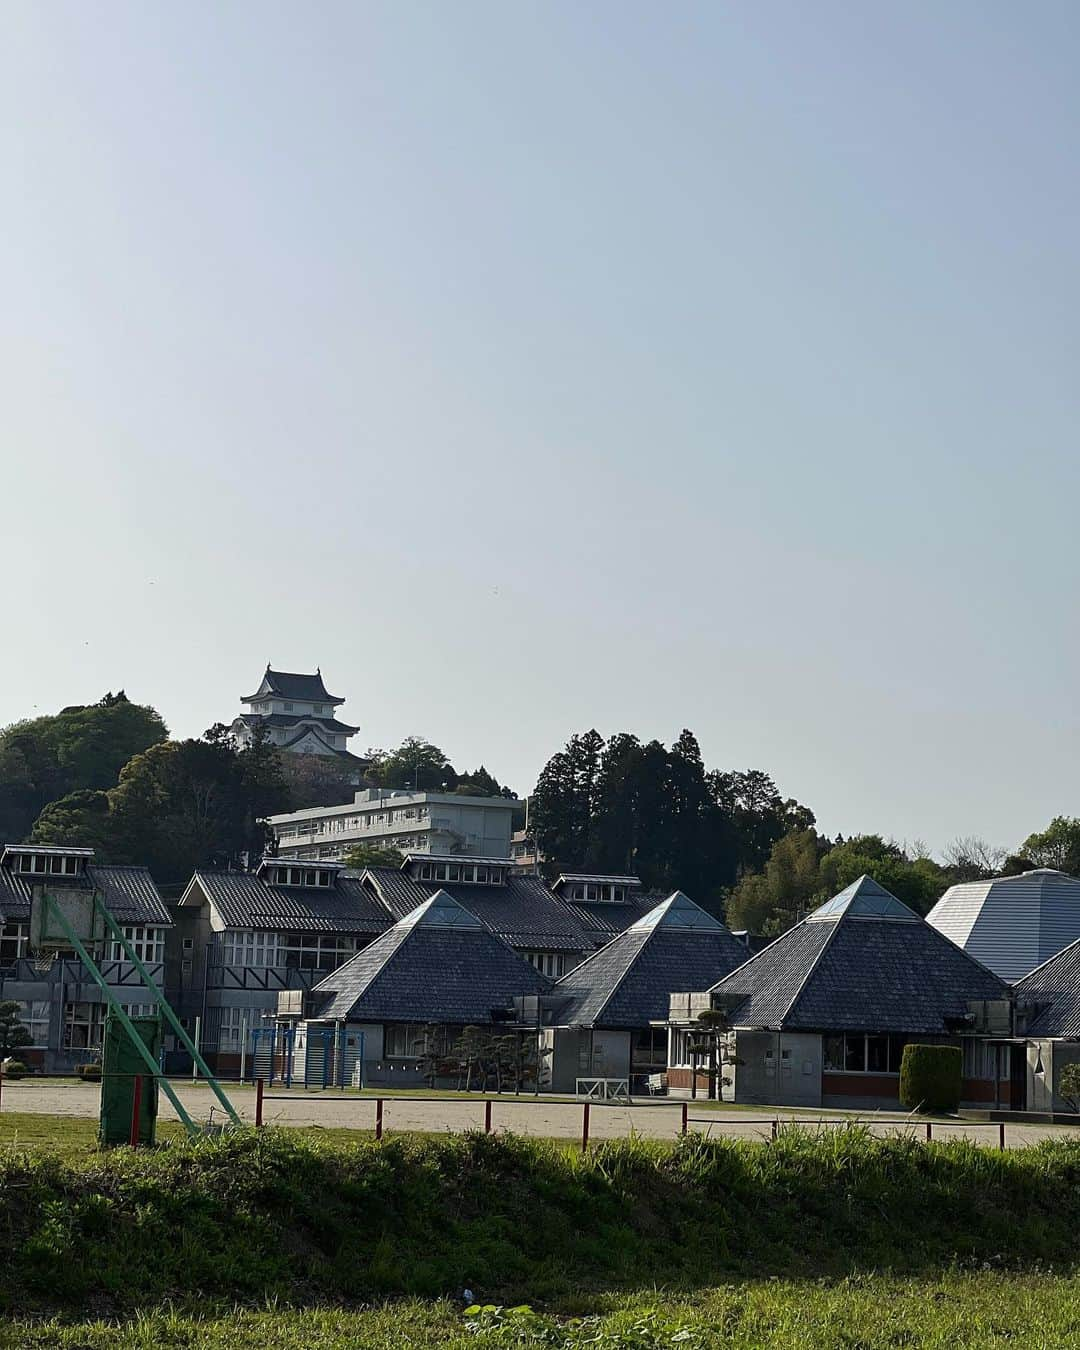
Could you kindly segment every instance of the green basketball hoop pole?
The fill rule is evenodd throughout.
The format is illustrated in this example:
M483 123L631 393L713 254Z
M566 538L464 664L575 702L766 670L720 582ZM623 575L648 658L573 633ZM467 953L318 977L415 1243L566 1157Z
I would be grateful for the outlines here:
M108 1004L116 1013L126 1033L153 1077L157 1079L188 1133L193 1137L200 1134L200 1130L183 1106L168 1079L162 1074L160 1066L149 1051L111 988L104 979L93 959L54 900L46 892L44 902L104 996ZM118 941L171 1026L196 1061L232 1122L237 1125L243 1124L231 1103L197 1051L154 981L109 912L94 896L94 907L102 916L114 939Z

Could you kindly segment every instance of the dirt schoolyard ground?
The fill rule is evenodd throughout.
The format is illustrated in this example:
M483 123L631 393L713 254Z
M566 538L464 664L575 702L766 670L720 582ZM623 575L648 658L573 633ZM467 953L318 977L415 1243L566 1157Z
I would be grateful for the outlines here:
M383 1097L383 1127L386 1132L446 1133L485 1128L485 1101L491 1100L491 1129L541 1137L579 1139L583 1133L583 1105L580 1101L526 1096L463 1097L418 1093ZM768 1107L733 1108L700 1101L687 1101L688 1128L722 1138L769 1139L775 1121L816 1129L858 1120L879 1134L909 1132L925 1138L926 1120L893 1113L773 1110ZM263 1124L372 1131L376 1122L376 1095L345 1091L314 1091L276 1086L267 1089L263 1106ZM614 1104L590 1103L589 1137L598 1140L636 1135L656 1139L674 1139L682 1130L683 1102L673 1099ZM4 1080L0 1110L66 1117L97 1118L101 1087L77 1082L39 1082ZM207 1085L175 1080L172 1084L187 1111L198 1122L225 1120L222 1108ZM982 1145L997 1147L1001 1139L997 1122L932 1121L933 1139L968 1138ZM1006 1147L1025 1147L1048 1138L1080 1137L1080 1127L1011 1123L1006 1126ZM225 1091L243 1120L255 1123L256 1095L252 1085L224 1084ZM159 1112L164 1121L178 1118L165 1095L161 1093Z

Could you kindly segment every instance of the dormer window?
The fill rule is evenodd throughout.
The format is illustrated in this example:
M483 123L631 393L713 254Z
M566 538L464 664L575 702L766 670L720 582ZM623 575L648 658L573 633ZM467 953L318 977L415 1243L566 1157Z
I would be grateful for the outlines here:
M282 886L293 886L309 888L330 887L333 883L334 874L330 869L279 865L265 869L265 879L270 884Z
M78 875L80 858L54 854L24 854L19 856L17 870L22 873L41 875L54 875L71 876Z

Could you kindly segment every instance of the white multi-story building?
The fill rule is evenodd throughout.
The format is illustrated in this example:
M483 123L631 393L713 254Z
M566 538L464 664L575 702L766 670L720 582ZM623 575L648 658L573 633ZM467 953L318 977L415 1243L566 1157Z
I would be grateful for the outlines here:
M243 696L241 700L250 709L232 721L231 730L241 745L249 744L255 724L261 723L266 729L270 744L281 750L303 754L352 758L346 743L359 729L339 721L334 713L344 699L328 693L318 668L314 675L274 671L268 666L260 685L253 695Z
M511 797L477 797L440 792L364 789L356 792L354 802L332 807L315 807L269 817L267 822L273 832L279 856L335 860L343 858L348 849L361 844L394 847L403 853L456 854L509 860L513 813L521 804Z

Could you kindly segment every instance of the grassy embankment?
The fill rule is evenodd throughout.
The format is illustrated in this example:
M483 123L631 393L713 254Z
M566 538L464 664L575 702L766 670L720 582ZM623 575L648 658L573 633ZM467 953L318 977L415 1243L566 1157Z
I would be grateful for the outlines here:
M785 1132L774 1146L689 1138L674 1147L631 1140L597 1145L584 1159L565 1149L509 1137L464 1136L340 1144L275 1130L136 1154L126 1150L73 1157L21 1147L0 1150L0 1302L12 1321L0 1326L0 1345L337 1347L522 1344L799 1346L1080 1345L1080 1281L1074 1278L1080 1230L1080 1144L1062 1142L1004 1154L967 1145L872 1139L856 1129L821 1136ZM466 1286L484 1303L528 1302L546 1310L543 1323L469 1331L459 1297ZM601 1316L576 1328L567 1317ZM61 1318L36 1327L27 1318Z

